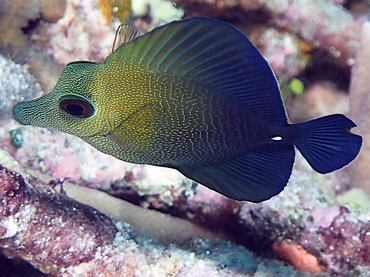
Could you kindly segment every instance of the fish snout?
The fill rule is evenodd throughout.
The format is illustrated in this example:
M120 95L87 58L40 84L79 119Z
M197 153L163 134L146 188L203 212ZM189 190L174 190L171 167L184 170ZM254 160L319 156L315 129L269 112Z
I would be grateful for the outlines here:
M24 102L20 102L15 105L13 109L13 116L16 121L23 125L30 125L30 123L25 115Z

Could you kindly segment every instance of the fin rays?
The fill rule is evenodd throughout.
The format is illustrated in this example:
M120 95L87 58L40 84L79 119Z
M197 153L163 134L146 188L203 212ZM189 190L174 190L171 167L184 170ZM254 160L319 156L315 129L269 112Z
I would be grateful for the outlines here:
M201 52L200 52L192 57L183 64L176 69L175 68L174 73L178 72L180 70L184 67L188 65L190 63L197 59L206 52L209 51L217 45L212 44L207 47ZM177 61L177 59L170 63L169 65L166 69L167 71L169 67ZM190 71L194 69L194 67L189 69L183 74L185 75L190 72ZM197 44L194 44L191 48L187 49L189 50L193 49ZM218 54L221 55L222 53Z
M202 54L203 55L217 46L217 44L221 43L220 41L214 44L209 45L205 45L205 48L201 51L195 50L199 54L194 55L193 53L189 53L195 48L199 48L201 46L198 44L204 43L204 40L210 38L215 33L209 33L206 35L200 36L198 40L194 41L189 45L191 46L186 46L183 52L182 53L178 53L176 58L170 61L168 65L162 70L166 71L171 70L175 73L188 64L194 60L200 58ZM177 64L176 62L186 54L191 58L186 58L186 62L184 63ZM195 33L190 33L186 38L186 39L190 37L190 35ZM181 41L182 44L185 40L185 39ZM171 52L175 50L175 48L171 50ZM180 44L176 45L179 46ZM170 68L173 67L175 68Z
M293 125L291 127L295 133L302 134L298 140L293 142L314 170L320 173L327 173L341 168L353 160L359 152L362 144L362 139L360 136L350 133L350 129L356 126L352 121L343 115L336 114L309 121L304 123Z
M157 64L157 68L159 71L159 69L164 62L170 55L172 53L177 50L178 47L186 41L187 41L190 36L194 34L195 31L193 29L192 31L188 33L176 44L169 50L167 52ZM186 50L181 53L176 53L176 58L169 64L165 66L167 67L163 70L166 71L166 68L170 67L171 63L172 64L182 57L183 53L184 54L191 49L184 49ZM162 47L160 50L161 50L164 48ZM162 45L165 46L165 45L166 44ZM171 39L173 38L172 36ZM193 47L195 46L194 44Z
M277 194L284 188L290 176L294 160L294 149L292 145L286 144L269 144L241 153L237 156L224 161L208 164L182 165L176 168L186 176L219 192L231 198L239 200L245 200L255 202L259 202L268 199Z

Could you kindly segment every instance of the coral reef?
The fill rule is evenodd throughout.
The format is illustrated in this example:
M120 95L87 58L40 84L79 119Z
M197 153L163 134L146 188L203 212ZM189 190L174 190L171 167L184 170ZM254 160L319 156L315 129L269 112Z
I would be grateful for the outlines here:
M33 99L42 95L40 86L32 75L29 74L27 66L24 66L17 64L1 55L0 56L0 119L5 119L10 117L12 113L12 109L14 105L18 102Z
M303 94L287 97L289 117L295 122L329 113L350 113L365 138L363 153L358 160L341 172L323 176L314 174L302 158L298 156L291 180L283 193L264 203L254 204L234 201L187 180L175 170L124 163L101 153L75 137L46 130L18 125L11 117L11 108L16 102L37 97L42 93L40 87L28 71L34 74L44 90L50 90L55 84L63 65L75 60L102 61L110 52L118 19L107 25L107 17L98 0L38 1L22 1L22 9L14 9L19 1L3 1L0 13L0 50L15 57L17 62L28 62L29 66L16 64L0 55L0 165L0 232L1 251L13 259L21 258L51 276L169 276L370 276L369 232L370 208L364 190L368 189L368 107L368 45L369 23L362 24L368 4L345 3L319 0L285 1L185 0L131 1L132 13L127 22L144 32L160 24L186 16L205 15L231 22L248 35L270 63L280 81L288 85L295 76L303 82ZM350 77L351 81L349 97L347 91ZM66 177L62 190L58 187ZM352 77L348 69L353 66ZM345 191L356 186L362 188Z
M5 0L1 2L0 17L0 53L6 57L10 57L19 63L25 64L29 65L29 69L37 78L43 89L50 90L55 84L62 69L54 60L50 55L49 57L45 51L38 51L34 46L30 38L30 34L38 25L54 23L64 16L66 5L66 0L54 0L50 1L44 0L11 1Z
M150 23L151 28L158 26L171 21L181 19L184 15L184 11L180 8L176 8L171 1L159 0L137 0L132 2L132 10L133 16L140 17L147 15L151 17L151 25Z
M273 251L277 256L283 260L285 260L291 264L297 269L303 271L313 273L324 272L324 266L319 264L318 259L314 255L310 254L301 246L291 242L287 240L283 240L282 242L275 242L272 246Z
M153 210L143 208L126 201L123 201L117 198L95 190L74 185L65 182L63 185L63 192L70 197L80 202L91 206L119 221L129 223L134 229L138 230L142 233L151 237L161 244L166 245L173 243L181 244L194 237L207 239L213 241L217 238L227 238L223 234L214 232L198 226L186 220L175 217Z
M56 60L64 65L72 61L83 60L103 62L106 56L110 54L114 38L116 26L111 26L106 24L106 20L99 6L98 0L90 1L82 0L69 0L67 4L64 17L54 24L41 24L34 32L31 38L36 48L46 51L49 55L53 55Z
M73 267L82 263L87 263L93 259L98 249L102 247L104 242L112 242L117 231L108 217L59 194L54 193L48 186L40 186L37 180L29 180L34 186L27 185L22 177L1 167L0 172L1 196L2 202L0 216L1 226L0 230L1 238L1 246L8 257L21 257L27 260L36 267L47 273L54 272L59 272L62 268ZM80 241L76 245L74 241Z
M202 273L208 276L233 276L237 271L242 276L308 276L267 258L275 255L295 266L296 270L312 272L310 276L328 276L340 272L342 276L364 276L369 269L368 251L370 242L368 237L370 209L341 208L336 205L330 190L323 190L319 184L326 179L317 175L314 179L305 172L305 166L300 158L301 170L294 174L286 190L279 196L260 204L243 203L231 200L199 185L194 196L185 197L181 194L173 193L173 205L163 204L160 209L188 220L171 217L132 205L103 193L65 183L61 194L53 190L51 186L29 175L39 173L28 170L26 182L22 177L3 168L0 174L2 187L1 225L3 230L0 242L8 257L22 257L44 272L54 271L54 276L94 276L111 273L133 275L132 271L139 272L137 276L165 276L173 274L180 276L195 276ZM95 207L116 220L123 220L130 223L140 234L125 225L114 224L106 217L93 209L73 201L69 197ZM21 167L6 152L0 151L1 163L25 175ZM201 237L211 239L219 238L241 244L259 254L260 258L247 251L244 247L217 241L212 243L194 238ZM163 244L177 242L182 246L160 246L142 233L155 237ZM55 244L60 245L58 258L53 255ZM43 243L31 244L27 242L39 240ZM51 266L48 262L52 257L54 262ZM74 235L62 236L65 232Z
M357 160L349 168L350 178L368 193L370 193L370 179L368 173L368 169L370 165L370 124L369 120L370 108L370 86L369 82L370 74L370 68L369 63L370 55L370 51L368 46L370 42L370 22L363 23L361 34L361 45L356 58L356 65L353 67L352 78L350 89L351 109L350 113L354 120L358 123L361 135L364 137L364 142L362 150Z
M333 83L326 81L319 81L305 89L304 94L292 97L287 97L286 102L289 107L290 120L294 122L302 122L309 118L317 118L323 115L329 114L342 113L347 114L350 110L350 101L349 96L346 92L335 87ZM302 111L306 111L303 114Z
M23 29L28 28L31 22L35 22L40 19L41 19L47 22L54 22L63 17L66 3L66 0L54 0L50 1L44 0L35 1L31 0L21 1L8 1L6 0L1 2L0 19L0 47L2 54L6 53L12 56L21 54L26 54L31 44L25 35Z
M105 215L52 190L50 186L30 176L27 181L20 175L10 171L1 166L0 171L1 200L0 213L0 245L4 250L5 255L11 258L21 257L43 272L48 273L52 276L191 276L198 276L202 275L213 276L219 275L224 276L261 276L270 271L280 271L282 276L305 276L305 273L296 273L290 268L269 260L262 261L244 248L227 243L218 241L212 244L204 240L194 239L188 242L182 247L170 246L166 248L157 244L150 239L136 233L126 224L117 223L116 225ZM151 215L149 220L156 220ZM179 230L173 230L175 235ZM163 231L167 230L164 224Z
M113 0L115 1L107 0L99 0L99 6L102 11L104 17L106 18L107 24L111 24L113 18L117 18L123 24L130 13L131 0Z
M323 177L317 176L313 178L305 172L304 166L299 171L294 172L286 189L278 196L261 204L239 203L217 195L204 188L199 188L196 195L185 200L176 201L170 212L186 218L198 224L202 224L214 230L218 228L226 235L228 239L243 245L263 256L274 254L293 265L296 269L311 272L330 272L334 274L340 273L344 276L367 276L369 271L367 250L369 247L367 235L369 225L370 209L362 204L360 208L354 203L358 203L360 198L349 200L345 204L347 208L337 206L336 201L333 197L334 191L322 183L331 183ZM303 160L298 160L299 165ZM331 180L336 179L332 175ZM367 200L363 199L365 205Z

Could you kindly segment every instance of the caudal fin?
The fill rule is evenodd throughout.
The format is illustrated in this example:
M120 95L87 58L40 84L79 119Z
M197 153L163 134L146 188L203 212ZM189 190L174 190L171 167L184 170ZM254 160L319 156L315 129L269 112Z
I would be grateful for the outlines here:
M300 135L299 139L293 142L298 149L314 170L320 173L328 173L341 168L350 163L359 153L362 143L362 137L351 133L350 129L357 126L355 123L343 115L335 114L299 124L291 125Z

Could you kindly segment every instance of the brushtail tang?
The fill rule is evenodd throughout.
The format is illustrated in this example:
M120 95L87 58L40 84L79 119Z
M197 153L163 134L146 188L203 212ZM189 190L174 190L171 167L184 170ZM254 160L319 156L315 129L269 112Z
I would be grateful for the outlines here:
M191 179L234 199L258 202L268 199L282 191L290 177L294 161L295 145L315 171L322 173L332 172L350 163L358 155L363 139L349 130L357 125L344 115L331 115L300 124L288 124L277 81L269 65L259 52L243 34L230 24L201 17L172 22L143 35L127 27L123 28L122 45L116 44L113 52L103 63L85 62L72 62L66 66L52 92L35 100L18 103L14 109L14 118L22 124L49 128L78 136L102 152L131 163L149 164L175 168Z

